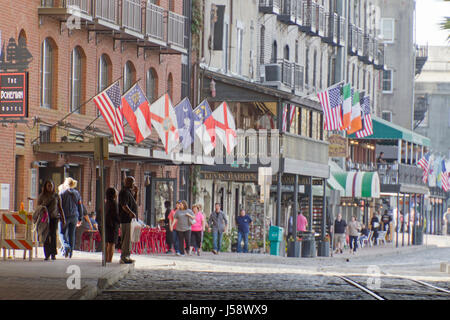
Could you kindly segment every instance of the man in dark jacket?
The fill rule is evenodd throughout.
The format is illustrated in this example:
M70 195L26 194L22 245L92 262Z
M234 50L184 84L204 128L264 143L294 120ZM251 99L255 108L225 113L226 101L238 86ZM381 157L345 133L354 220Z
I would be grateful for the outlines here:
M215 254L219 253L221 249L221 245L223 232L227 229L227 220L225 215L221 209L220 203L215 203L215 211L211 215L208 222L210 227L208 229L210 233L212 226L213 238L213 248L212 252Z
M82 217L84 213L83 211L81 197L79 192L75 189L77 185L77 181L69 177L65 180L64 184L66 188L61 194L62 206L65 213L66 223L63 227L61 224L61 235L63 236L64 246L63 250L65 257L72 257L73 251L75 249L76 233L76 227L80 225Z
M121 239L122 243L121 248L121 256L120 263L130 264L134 262L134 260L130 259L131 249L131 220L137 217L138 208L137 201L138 188L135 184L135 179L131 176L126 177L123 189L119 192L119 213L121 224Z

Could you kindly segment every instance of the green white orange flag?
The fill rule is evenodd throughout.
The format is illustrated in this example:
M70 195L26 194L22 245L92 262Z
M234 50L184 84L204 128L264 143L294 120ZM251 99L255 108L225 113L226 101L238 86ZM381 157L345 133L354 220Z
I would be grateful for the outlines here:
M355 90L355 91L352 97L352 104L351 121L350 128L347 132L347 134L351 134L356 132L362 129L361 111L360 102L359 92Z
M351 120L352 105L351 96L351 86L349 82L348 84L344 85L343 88L343 110L342 108L343 114L343 129L346 130L350 128Z

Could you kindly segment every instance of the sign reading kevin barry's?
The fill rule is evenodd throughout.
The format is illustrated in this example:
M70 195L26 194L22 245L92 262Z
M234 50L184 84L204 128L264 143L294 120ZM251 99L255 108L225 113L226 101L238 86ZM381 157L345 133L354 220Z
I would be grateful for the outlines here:
M332 135L328 138L329 144L329 157L346 157L347 155L347 139L339 135Z
M18 73L0 73L0 118L11 117L28 117L28 72L20 72Z

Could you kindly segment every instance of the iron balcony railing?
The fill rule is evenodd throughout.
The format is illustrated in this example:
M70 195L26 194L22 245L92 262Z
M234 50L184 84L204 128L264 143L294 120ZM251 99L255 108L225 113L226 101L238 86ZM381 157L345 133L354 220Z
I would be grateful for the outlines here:
M369 61L370 47L371 43L370 39L371 40L368 34L364 34L363 37L363 57L366 62Z
M261 12L266 13L279 13L279 12L281 5L281 0L259 0L259 8Z
M349 24L348 27L348 40L349 42L348 47L349 53L354 55L357 53L358 37L357 29L355 25L353 24Z
M281 139L281 151L280 153L282 158L287 158L312 162L320 164L328 164L328 152L329 146L327 142L325 142L307 137L297 135L288 133L283 133Z
M381 184L392 185L405 184L414 185L425 186L422 180L422 176L423 170L416 166L412 165L392 163L393 164L385 164L365 163L352 163L352 166L347 170L352 171L363 171L378 172Z
M292 63L291 64L288 60L282 59L280 62L281 66L282 76L282 83L291 88L293 87L293 73L294 69Z
M141 33L142 31L142 5L140 0L122 0L122 26L133 31Z
M363 54L363 30L361 28L357 27L357 39L358 37L357 43L358 55L362 56Z
M297 0L296 7L296 22L299 26L303 25L304 17L304 3L307 1L301 0Z
M318 31L319 26L318 15L318 5L314 2L313 2L309 4L309 7L311 7L310 11L311 17L311 32L316 34Z
M337 44L338 32L338 26L339 18L337 14L338 13L326 13L325 16L325 31L324 38L326 42L330 43Z
M146 36L154 38L163 41L165 34L164 8L161 7L149 2L146 8L146 26L145 30L146 32Z
M379 44L376 50L377 50L376 58L374 62L374 65L376 69L380 70L384 68L384 47L383 43L379 43Z
M295 24L296 20L296 8L297 0L283 0L282 2L282 6L280 14L280 20L281 20L288 23Z
M318 28L318 35L322 37L324 36L325 30L325 10L323 6L319 5L317 5L317 10Z
M297 90L303 91L304 85L304 67L294 63L294 89Z
M300 28L303 32L310 32L312 31L311 26L312 28L313 12L313 5L312 3L308 3L308 1L303 1L301 5L302 9L302 15L301 24L299 24Z
M53 8L57 7L58 8L79 8L82 13L87 14L91 14L91 0L41 0L41 7L49 8Z
M170 11L168 13L168 22L167 43L172 44L180 47L184 47L185 20L186 18L183 16Z
M96 0L95 3L95 17L109 22L117 24L118 16L118 10L119 0Z

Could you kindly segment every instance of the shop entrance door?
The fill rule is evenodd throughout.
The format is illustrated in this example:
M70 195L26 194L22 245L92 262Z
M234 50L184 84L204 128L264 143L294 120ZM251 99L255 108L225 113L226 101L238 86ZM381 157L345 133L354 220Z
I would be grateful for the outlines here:
M57 193L58 191L58 186L64 182L65 176L65 168L63 167L40 167L39 170L39 186L38 193L41 193L44 182L49 179L53 181L55 185L55 189Z
M150 220L146 222L152 226L156 226L161 219L164 219L165 209L164 205L165 201L169 201L171 204L171 208L175 207L176 196L177 192L177 179L172 179L152 178L151 183L150 198L148 192L146 192L146 205L149 204L151 209Z

